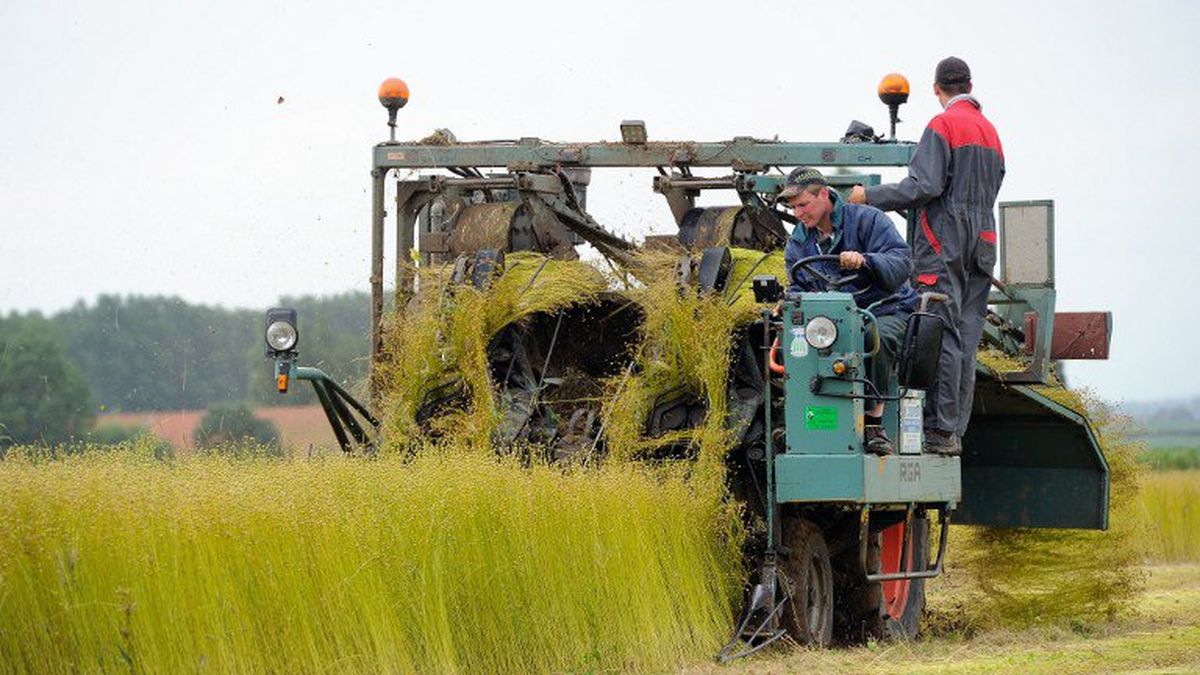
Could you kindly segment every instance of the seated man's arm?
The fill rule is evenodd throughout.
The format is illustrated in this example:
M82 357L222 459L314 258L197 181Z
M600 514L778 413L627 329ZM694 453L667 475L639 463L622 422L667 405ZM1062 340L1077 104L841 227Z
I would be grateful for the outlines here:
M867 244L865 254L869 268L875 278L877 285L889 292L893 292L909 279L912 273L912 264L911 251L908 245L900 235L891 219L881 211L875 210L867 228Z
M794 276L792 273L792 266L795 262L803 257L801 244L793 238L789 237L786 242L784 256L784 272L787 277L784 284L789 293L798 292L802 289L797 285L795 277L804 277L806 276L803 270L797 269Z

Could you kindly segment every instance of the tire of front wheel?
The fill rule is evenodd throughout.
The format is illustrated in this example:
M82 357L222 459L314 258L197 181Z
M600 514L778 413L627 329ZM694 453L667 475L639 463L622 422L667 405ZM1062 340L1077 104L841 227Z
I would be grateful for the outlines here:
M790 599L783 617L784 626L790 636L802 646L827 647L832 644L833 624L833 579L829 551L822 530L810 521L797 517L790 517L783 522L783 542L789 551L783 565L785 588L789 591Z

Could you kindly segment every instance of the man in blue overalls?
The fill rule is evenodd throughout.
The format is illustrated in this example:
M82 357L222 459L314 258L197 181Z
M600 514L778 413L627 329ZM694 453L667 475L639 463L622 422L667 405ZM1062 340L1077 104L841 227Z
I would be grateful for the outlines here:
M817 255L837 255L838 263L814 263L823 274L840 277L838 269L857 272L859 277L838 289L848 292L864 291L855 298L857 305L863 308L879 303L872 309L880 342L878 352L867 362L868 378L880 395L892 394L888 386L910 314L916 308L917 296L909 281L912 269L910 250L890 219L876 207L845 203L817 169L801 167L790 172L779 198L792 209L799 223L785 246L785 263L789 272L797 260ZM882 428L883 401L867 399L865 409L864 441L867 451L881 455L893 454L894 446ZM820 283L801 268L797 268L789 281L789 290L820 290Z

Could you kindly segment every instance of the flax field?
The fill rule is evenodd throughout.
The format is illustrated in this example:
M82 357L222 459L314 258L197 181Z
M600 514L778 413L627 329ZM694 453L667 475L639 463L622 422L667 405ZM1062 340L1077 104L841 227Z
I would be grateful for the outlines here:
M377 454L344 456L337 452L277 457L251 451L157 459L149 441L56 454L37 448L14 448L0 459L0 670L17 673L132 672L306 673L311 672L665 672L709 663L731 632L744 590L742 507L727 493L723 460L732 443L725 394L732 339L761 310L746 289L753 274L781 272L781 256L736 251L729 292L702 296L678 293L667 258L643 257L633 279L602 272L586 264L513 254L505 274L486 290L448 286L445 271L421 270L420 287L403 316L389 319L381 379L385 438ZM1135 605L1144 587L1144 562L1200 563L1200 471L1144 474L1121 420L1087 397L1053 385L1043 393L1091 417L1112 470L1112 526L1108 532L954 529L948 566L955 586L932 620L953 630L1115 620ZM604 410L606 456L553 465L532 448L496 448L500 404L489 379L487 341L506 324L588 302L615 288L646 317L629 367L602 384L596 403ZM646 436L644 416L659 391L686 386L707 402L708 412L696 427L664 437ZM421 402L446 389L459 392L458 402L433 419L420 419ZM656 454L665 444L688 449L673 460Z
M111 672L528 672L610 670L662 671L711 656L728 631L741 578L735 554L713 534L713 514L679 475L626 466L571 471L454 452L416 457L290 459L195 457L163 462L135 448L42 460L10 452L0 469L0 662L7 673Z

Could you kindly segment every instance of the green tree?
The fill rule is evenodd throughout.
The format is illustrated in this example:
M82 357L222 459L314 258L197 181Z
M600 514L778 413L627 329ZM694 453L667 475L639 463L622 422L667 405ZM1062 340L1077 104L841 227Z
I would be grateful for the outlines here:
M250 442L269 449L267 454L281 454L279 432L272 422L255 417L251 408L243 403L221 403L210 408L200 422L194 434L194 440L199 449L219 449L245 445Z
M39 443L52 445L80 437L93 423L94 413L86 380L68 358L62 338L52 323L36 313L24 316L14 313L0 319L0 449L15 444Z
M191 305L176 297L125 297L101 295L93 307L81 302L55 317L66 335L72 355L87 378L100 404L106 409L131 411L205 408L220 401L245 399L245 346L261 339L260 319L255 312Z
M68 353L82 371L101 409L132 411L206 408L222 401L247 400L259 405L294 405L317 402L309 386L296 386L287 397L275 393L271 362L264 357L263 321L265 308L252 310L192 305L176 297L101 295L93 305L82 301L53 317L67 339ZM279 305L296 307L300 314L302 364L320 367L348 388L361 385L368 370L369 296L363 292L328 296L283 297Z

